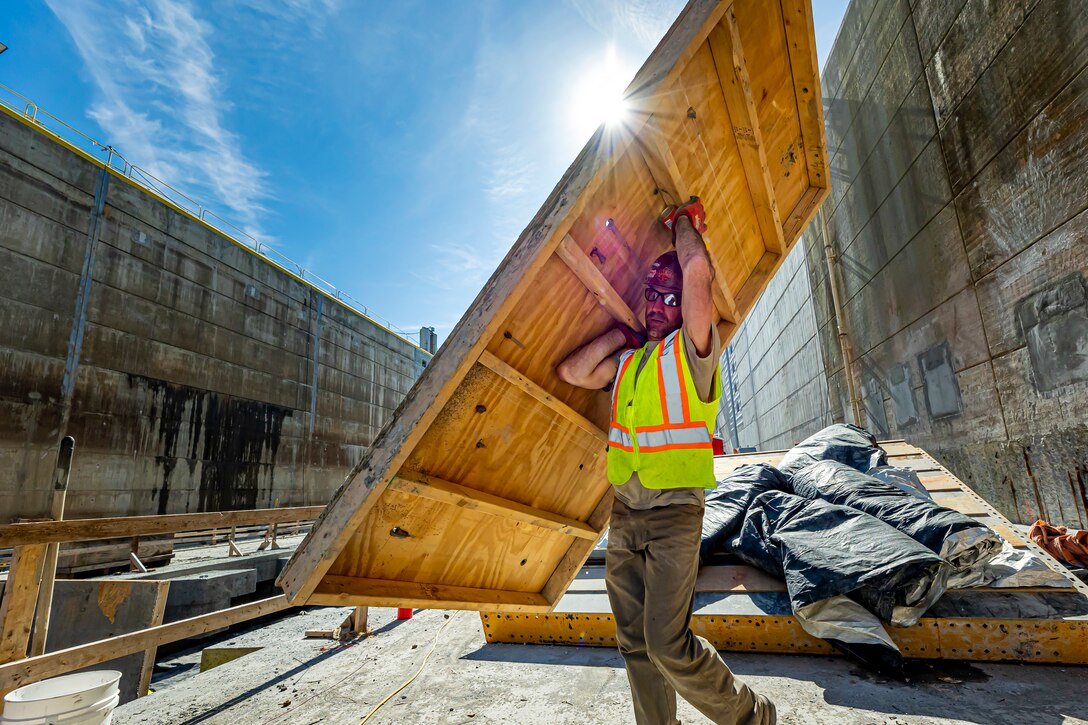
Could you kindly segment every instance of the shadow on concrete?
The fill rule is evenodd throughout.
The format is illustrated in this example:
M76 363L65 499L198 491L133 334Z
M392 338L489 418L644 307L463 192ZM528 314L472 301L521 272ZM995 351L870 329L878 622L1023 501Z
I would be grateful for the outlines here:
M847 658L722 652L723 657L735 674L742 678L771 678L767 693L789 689L792 682L812 682L820 688L827 704L869 712L959 720L980 725L1006 725L1028 721L1035 725L1060 725L1072 717L1088 721L1088 703L1082 695L1088 667L981 663L935 660L909 660L910 682L900 682L865 670ZM613 648L497 643L485 645L461 657L465 660L544 665L623 668L623 660ZM780 708L780 716L789 712Z
M183 721L180 725L194 725L205 722L237 705L285 680L293 678L311 667L348 649L355 644L348 644L341 646L336 646L321 653L305 661L299 661L298 665L291 669L281 673L200 714ZM371 637L389 631L408 620L394 620L380 628L371 632ZM361 642L366 640L357 640Z
M183 721L182 725L195 725L206 721L214 717L285 680L289 679L303 672L312 666L345 651L348 647L341 646L325 651L306 661L300 661L297 666L278 675L194 717Z

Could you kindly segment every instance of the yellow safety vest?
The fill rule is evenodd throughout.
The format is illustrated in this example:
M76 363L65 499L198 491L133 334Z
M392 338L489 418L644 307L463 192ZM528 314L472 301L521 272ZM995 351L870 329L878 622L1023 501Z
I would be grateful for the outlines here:
M612 415L609 433L607 462L609 482L616 485L625 484L635 471L642 485L650 489L664 489L694 487L714 488L716 484L713 469L712 437L720 395L719 371L715 369L712 400L706 403L701 400L687 364L681 330L676 330L651 350L636 384L636 372L647 353L647 348L626 351L621 357L612 395Z

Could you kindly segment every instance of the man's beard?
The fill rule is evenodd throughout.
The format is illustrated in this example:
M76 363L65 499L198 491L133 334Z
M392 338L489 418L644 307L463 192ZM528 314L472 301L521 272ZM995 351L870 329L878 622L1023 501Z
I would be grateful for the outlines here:
M672 332L679 327L678 323L674 328L665 316L661 315L652 315L647 317L646 321L647 335L649 339L656 340L662 340Z

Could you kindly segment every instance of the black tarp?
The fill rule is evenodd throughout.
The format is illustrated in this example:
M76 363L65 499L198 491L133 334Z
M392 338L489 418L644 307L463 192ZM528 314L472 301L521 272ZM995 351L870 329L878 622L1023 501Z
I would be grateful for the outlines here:
M1000 551L1002 542L987 526L959 512L911 494L895 486L868 475L835 460L825 460L810 465L794 473L790 479L795 493L809 499L818 499L866 513L893 527L947 560L957 570L979 567Z
M776 469L766 464L747 464L737 468L717 484L716 488L706 494L700 554L700 561L706 565L714 554L727 552L727 540L738 531L753 500L762 493L772 490L789 491L789 485Z
M878 465L887 465L887 455L878 445L875 437L866 430L850 424L835 424L825 428L806 439L785 454L778 465L778 472L787 477L814 463L824 460L835 460L863 473Z
M890 526L862 512L820 500L811 500L785 492L772 490L760 494L751 502L740 528L726 543L726 549L748 563L784 579L795 610L837 595L849 595L886 621L912 625L924 609L936 599L943 590L942 570L946 565L936 554Z
M876 617L902 624L913 623L943 592L947 565L927 548L870 515L846 507L793 495L790 481L769 464L739 466L707 494L700 557L704 564L725 553L785 580L792 608L800 626L877 670L893 676L903 676L903 657Z

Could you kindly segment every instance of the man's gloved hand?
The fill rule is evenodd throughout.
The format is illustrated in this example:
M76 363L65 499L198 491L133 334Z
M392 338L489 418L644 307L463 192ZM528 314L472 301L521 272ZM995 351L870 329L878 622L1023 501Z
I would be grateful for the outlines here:
M691 196L689 201L677 207L667 207L661 218L662 223L675 235L675 220L681 216L688 217L693 227L700 235L707 231L705 220L705 210L698 196Z
M624 337L624 345L622 349L638 349L642 347L646 344L647 338L645 332L639 332L622 323L618 323L616 329L622 333Z

